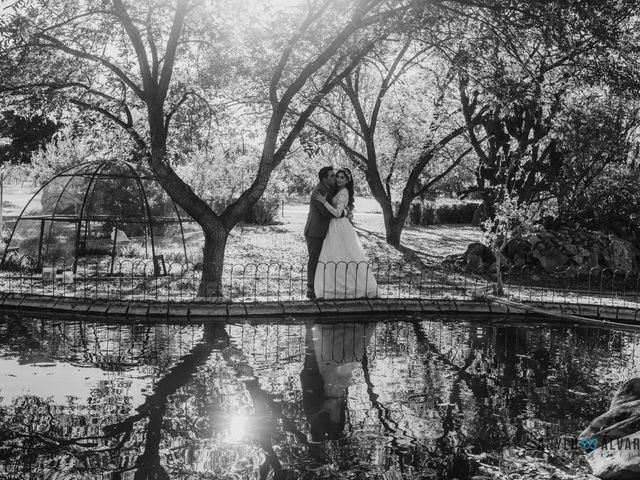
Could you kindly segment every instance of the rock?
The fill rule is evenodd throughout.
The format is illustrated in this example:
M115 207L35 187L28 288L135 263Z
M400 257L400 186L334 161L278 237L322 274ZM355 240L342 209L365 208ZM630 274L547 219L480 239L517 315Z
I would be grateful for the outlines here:
M592 451L588 454L587 459L595 475L602 479L636 479L640 477L640 378L633 378L624 383L614 396L608 411L593 420L589 425L580 435L580 444L592 446Z
M563 249L566 255L569 256L574 256L578 255L579 252L578 247L572 244L565 244L564 246L563 244Z
M580 438L597 438L601 444L604 439L608 441L623 437L640 431L640 400L637 399L632 401L628 401L618 404L612 405L609 410L592 421L586 429L580 434Z
M611 403L610 408L613 408L619 405L630 402L635 401L640 399L640 378L633 378L623 383L614 395Z
M629 242L615 238L611 238L611 243L601 251L605 265L610 268L616 270L631 271L634 267L634 261L635 257L633 245Z
M508 257L503 254L505 253L500 253L500 264L502 268L511 268L513 265L513 261Z
M485 245L478 242L474 242L469 244L465 253L465 256L476 255L480 257L485 265L491 264L495 262L495 258L492 251Z
M474 254L468 254L466 262L466 271L471 272L478 273L482 271L484 267L484 263L481 256Z
M554 247L542 252L538 249L534 249L532 252L532 256L537 259L545 270L549 272L555 272L557 268L561 267L565 265L568 259L561 251Z
M591 252L585 261L585 265L589 268L595 268L599 267L599 255L595 252Z
M587 460L591 467L594 475L603 480L637 480L640 476L640 461L638 447L640 444L640 432L632 435L607 443L607 448L597 448L588 454Z
M578 251L577 255L578 255L584 258L590 256L591 252L582 246L578 246Z
M578 254L571 257L570 260L577 266L582 266L584 262L584 258L583 256Z
M515 266L520 267L521 267L527 264L527 260L526 256L522 256L518 254L516 254L513 258L513 262Z
M523 239L518 238L510 241L507 245L505 250L508 257L513 258L517 255L521 257L526 257L527 253L531 250L531 246L528 241Z
M541 240L540 236L536 234L535 234L528 236L528 240L531 245L535 245L539 243Z

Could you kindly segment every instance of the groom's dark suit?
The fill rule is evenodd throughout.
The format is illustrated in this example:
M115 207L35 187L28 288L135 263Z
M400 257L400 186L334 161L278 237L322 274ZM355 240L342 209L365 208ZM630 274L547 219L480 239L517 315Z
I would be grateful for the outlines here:
M326 237L330 221L333 216L324 206L320 201L312 199L314 195L317 191L322 195L327 195L327 201L330 201L334 193L322 183L319 183L314 190L311 197L308 216L304 231L308 249L309 256L307 272L307 288L308 292L314 292L314 282L315 274L324 239Z

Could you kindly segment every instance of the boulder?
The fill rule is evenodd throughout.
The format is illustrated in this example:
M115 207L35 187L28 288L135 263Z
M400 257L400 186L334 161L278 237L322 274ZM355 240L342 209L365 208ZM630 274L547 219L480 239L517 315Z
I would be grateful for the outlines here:
M633 270L634 266L635 254L633 245L630 242L611 237L610 240L610 244L602 250L602 254L605 265L611 269L629 271Z
M538 248L534 249L530 254L539 261L541 266L548 272L555 272L557 268L564 266L568 262L568 257L555 247L552 247L544 251Z
M518 238L510 241L507 245L505 250L508 257L513 258L517 256L524 257L529 253L531 249L531 245L527 240Z
M482 271L484 267L484 263L480 255L472 254L468 254L466 261L466 270L470 272L478 273Z
M599 266L599 257L598 253L594 252L591 252L586 259L585 264L590 268L595 268Z
M597 448L587 455L587 460L592 469L594 475L599 478L605 480L636 480L640 478L640 452L637 446L640 445L640 432L607 443L605 448Z
M624 383L614 396L608 411L593 420L589 425L580 435L580 441L582 445L589 445L591 451L586 455L594 475L602 479L614 479L619 480L640 478L640 378L633 378Z
M563 249L566 255L569 256L574 256L578 255L579 251L577 246L576 246L572 244L568 243L563 245Z
M581 255L573 255L570 260L577 266L582 266L584 262L584 257Z
M480 257L485 265L488 265L495 262L495 258L492 251L485 245L478 242L474 242L469 244L465 253L465 257L472 255L476 255Z
M517 254L513 257L513 264L517 267L521 267L527 264L527 258L528 257Z
M541 241L541 237L537 234L533 234L528 237L528 240L530 244L535 246L537 244Z
M582 246L578 246L578 251L577 255L578 255L584 258L590 256L591 252Z

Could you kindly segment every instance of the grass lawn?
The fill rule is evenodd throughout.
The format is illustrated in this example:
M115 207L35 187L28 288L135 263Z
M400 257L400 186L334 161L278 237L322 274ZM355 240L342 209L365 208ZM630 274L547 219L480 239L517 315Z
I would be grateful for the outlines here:
M425 266L437 266L447 255L464 252L468 244L480 238L480 228L469 225L440 225L425 227L406 227L402 237L402 243L407 251L401 252L386 243L383 217L376 201L370 198L356 197L355 203L354 222L355 227L366 254L370 261L386 263L416 262ZM232 264L289 262L294 263L305 263L307 258L306 245L303 232L308 212L308 199L297 199L285 205L278 218L279 225L265 226L244 225L236 227L230 237L227 249L227 263Z

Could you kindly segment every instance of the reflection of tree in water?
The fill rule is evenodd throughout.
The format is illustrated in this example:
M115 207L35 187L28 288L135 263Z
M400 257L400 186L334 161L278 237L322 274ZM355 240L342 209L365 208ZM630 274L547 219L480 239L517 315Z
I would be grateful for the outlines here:
M89 478L108 473L114 478L314 478L329 477L339 470L353 476L420 478L471 478L476 468L464 450L496 452L512 443L525 444L534 434L561 432L576 434L583 426L579 417L605 404L574 395L567 390L590 392L593 384L628 362L630 346L638 344L636 337L585 329L554 330L417 322L326 324L299 326L222 326L191 327L194 334L175 349L177 326L121 326L117 328L85 323L5 320L0 326L1 348L27 361L31 358L55 358L76 363L88 362L114 373L114 381L95 386L88 407L57 405L37 397L21 397L0 412L0 474L29 468L42 478L55 469ZM126 382L116 375L144 362L154 367L158 380L140 406L121 408L129 400ZM602 398L609 397L601 383Z
M70 390L67 404L55 404L52 399L29 396L15 397L10 405L0 407L0 443L4 446L0 451L0 474L29 470L35 478L44 478L56 471L90 478L93 472L98 479L101 471L111 471L116 475L136 467L128 464L129 460L138 457L144 438L153 438L156 405L163 405L162 395L171 393L165 386L167 382L180 386L177 378L189 379L183 374L193 362L188 354L156 384L156 391L139 410L136 419L148 421L134 430L116 432L103 430L105 426L120 421L131 413L129 381L114 374L112 380L97 382L84 406L74 398L74 392ZM78 366L95 366L107 371L114 370L119 371L132 365L152 367L148 373L162 374L183 349L195 327L161 326L110 326L87 323L5 317L0 329L5 355L13 355L20 363L65 361ZM16 346L25 346L29 349L13 350ZM198 354L197 345L190 354ZM113 342L114 333L120 342Z

